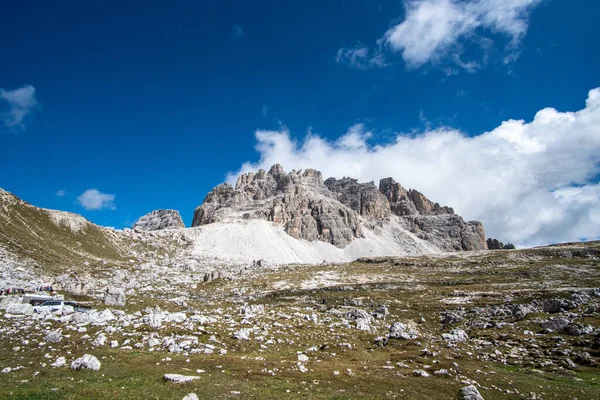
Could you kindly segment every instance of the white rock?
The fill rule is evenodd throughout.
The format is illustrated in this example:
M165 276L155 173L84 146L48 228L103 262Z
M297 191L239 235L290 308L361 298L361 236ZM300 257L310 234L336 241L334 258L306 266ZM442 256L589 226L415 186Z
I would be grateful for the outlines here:
M251 329L247 328L243 328L239 330L235 332L234 331L233 338L234 338L238 340L250 340L250 333L252 332Z
M33 314L34 310L32 305L27 303L28 304L17 303L19 304L11 304L7 307L6 312L7 314L20 315L29 315Z
M413 370L413 374L416 376L425 377L430 377L430 374L423 370L419 369L415 370Z
M62 367L66 364L66 360L65 357L58 357L55 362L56 363L51 364L51 366L57 368Z
M111 306L124 306L126 303L126 299L124 291L122 288L112 287L108 287L104 295L104 303Z
M298 361L302 362L306 362L309 361L309 357L305 354L299 354L298 357Z
M454 329L449 332L451 333L446 333L442 334L443 339L450 342L464 342L468 340L468 336L464 330L460 329Z
M199 400L198 396L194 393L189 393L189 394L185 396L182 400Z
M173 382L178 384L192 381L201 377L197 376L188 376L177 374L165 374L164 377L165 380Z
M104 346L105 342L106 344L107 337L103 334L105 333L100 333L92 343L92 346Z
M484 400L478 390L474 385L472 385L461 388L459 394L459 399L462 400Z
M60 342L63 338L62 334L58 331L53 331L47 333L44 338L45 341L51 343L56 343Z
M96 371L99 371L101 367L100 361L93 355L85 354L85 355L77 359L71 363L71 369L75 370L88 369Z

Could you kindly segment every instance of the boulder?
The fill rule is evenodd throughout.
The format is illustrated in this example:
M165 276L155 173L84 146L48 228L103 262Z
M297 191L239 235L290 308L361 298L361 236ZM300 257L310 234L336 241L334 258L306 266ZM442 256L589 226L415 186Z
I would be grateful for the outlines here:
M233 333L233 337L234 339L247 341L250 340L250 335L252 331L251 329L247 328L243 328Z
M189 393L189 394L185 396L182 400L197 400L199 399L197 395L194 393Z
M63 337L60 331L51 331L53 332L48 332L44 337L44 341L51 343L58 343L62 341Z
M557 313L568 310L577 306L574 302L568 300L562 299L549 299L544 302L542 310L547 313Z
M0 299L0 310L5 310L12 306L12 305L19 304L22 302L22 298L17 296L2 296Z
M101 367L100 361L94 356L89 354L85 354L85 355L73 361L71 365L71 369L75 370L88 369L90 370L99 371Z
M58 357L55 362L51 364L52 367L57 368L63 367L66 363L66 361L65 357Z
M419 332L414 327L410 327L406 324L400 322L396 322L391 325L389 329L388 338L407 340L412 340L418 338Z
M92 346L104 346L107 340L107 338L104 333L100 333L92 343Z
M459 400L484 400L484 399L479 392L477 388L473 385L469 385L460 389L459 394Z
M566 327L570 324L570 321L565 318L556 318L554 319L548 320L541 323L542 328L547 332L551 333L552 332L556 332L560 331Z
M113 287L108 287L105 292L103 301L106 305L113 306L124 306L126 303L125 291L121 288Z
M442 336L443 339L449 342L464 342L468 340L468 336L464 330L460 329L454 329L447 333L443 333Z
M18 315L30 315L34 313L33 306L30 304L16 303L12 303L7 307L6 312L7 314Z

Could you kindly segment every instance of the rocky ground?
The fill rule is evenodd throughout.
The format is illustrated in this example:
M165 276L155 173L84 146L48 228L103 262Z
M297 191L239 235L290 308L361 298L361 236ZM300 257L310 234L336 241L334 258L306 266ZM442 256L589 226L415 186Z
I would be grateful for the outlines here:
M279 266L261 262L234 266L203 263L194 258L174 260L167 249L153 249L154 258L147 256L124 261L117 270L92 262L83 277L66 274L60 287L65 297L87 302L95 308L89 312L32 313L31 308L14 304L18 296L3 296L0 330L0 398L73 399L89 398L158 399L206 398L425 399L600 399L600 243L587 243L527 250L466 253L441 256L361 259L353 263ZM78 296L67 293L77 288ZM25 266L22 273L32 274Z

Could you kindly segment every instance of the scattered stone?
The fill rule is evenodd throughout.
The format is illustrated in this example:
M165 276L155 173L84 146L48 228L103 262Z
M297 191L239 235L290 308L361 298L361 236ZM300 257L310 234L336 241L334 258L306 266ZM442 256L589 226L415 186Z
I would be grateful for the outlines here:
M178 384L189 382L201 378L198 376L188 376L177 374L165 374L164 377L165 380Z
M126 303L125 291L121 288L113 287L108 287L105 292L104 296L104 300L103 300L106 305L113 306L124 306Z
M413 374L416 376L423 377L430 377L430 374L425 371L421 369L416 369L418 370L413 370Z
M454 329L447 333L443 333L442 336L443 339L449 342L464 342L468 340L468 336L464 330L460 329Z
M563 299L549 299L544 302L542 310L547 313L557 313L568 310L572 308L576 307L576 304L570 301Z
M570 324L569 320L565 318L560 317L554 319L548 320L541 323L542 328L547 332L549 333L556 332L560 331L566 327Z
M107 338L104 333L100 333L92 343L92 346L104 346L107 340Z
M49 332L44 336L44 340L47 342L52 343L59 343L63 338L62 333L61 335L60 331L51 331L53 332Z
M418 338L419 334L415 327L410 327L403 323L399 322L395 322L390 326L389 331L388 338L400 339L405 340L410 340Z
M97 371L99 371L101 367L100 361L93 355L85 354L85 355L73 361L71 365L71 369L76 370L87 369Z
M250 340L250 335L252 331L251 329L247 328L243 328L233 333L233 338L239 340Z
M459 399L462 400L484 400L484 399L479 392L477 388L473 385L469 385L460 389L459 394Z
M194 393L190 393L186 395L182 400L199 400L198 396Z
M56 360L51 366L57 368L63 367L66 363L66 358L64 357L58 357Z
M34 312L33 307L31 304L13 303L8 306L6 310L7 315L8 314L19 315L32 315Z

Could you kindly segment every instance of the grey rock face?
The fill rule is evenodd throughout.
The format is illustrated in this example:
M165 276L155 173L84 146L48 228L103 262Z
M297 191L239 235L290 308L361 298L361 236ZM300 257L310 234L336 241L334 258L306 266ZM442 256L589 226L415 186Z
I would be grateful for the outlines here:
M484 399L481 395L478 390L474 385L472 385L461 388L459 392L459 399L462 400L484 400Z
M363 236L363 226L371 228L389 220L392 215L398 216L404 228L444 251L478 250L487 248L483 226L478 222L466 222L451 209L432 202L417 190L407 190L390 178L382 179L378 187L373 183L359 183L356 179L348 178L339 179L331 178L324 181L321 172L310 169L285 173L280 165L276 164L267 172L263 170L238 176L235 188L226 183L216 187L207 195L202 205L195 210L192 226L198 226L230 219L262 219L282 225L289 236L310 241L320 240L342 248L355 239Z
M315 170L295 171L286 174L280 165L276 164L267 172L260 170L256 173L242 174L238 179L235 188L227 184L219 185L208 194L203 204L195 210L192 226L198 226L221 221L236 215L246 219L262 219L283 225L286 232L293 237L310 241L320 240L343 248L357 237L361 237L362 233L358 213L339 202L324 184L321 173Z
M334 193L339 201L364 217L370 217L378 219L385 219L390 217L390 207L387 199L378 189L373 182L367 183L358 183L357 179L347 178L340 179L328 178L324 183L330 191Z
M139 218L132 228L133 230L140 231L151 231L167 229L177 229L184 228L185 226L178 211L174 210L155 210Z
M126 303L126 299L124 291L122 288L108 287L104 295L104 300L103 300L106 305L115 306L124 306Z
M379 191L388 199L392 213L403 218L406 228L422 239L426 240L447 251L476 250L487 249L485 233L482 224L476 221L466 222L450 207L442 206L429 200L421 193L415 190L407 190L391 178L380 179Z

